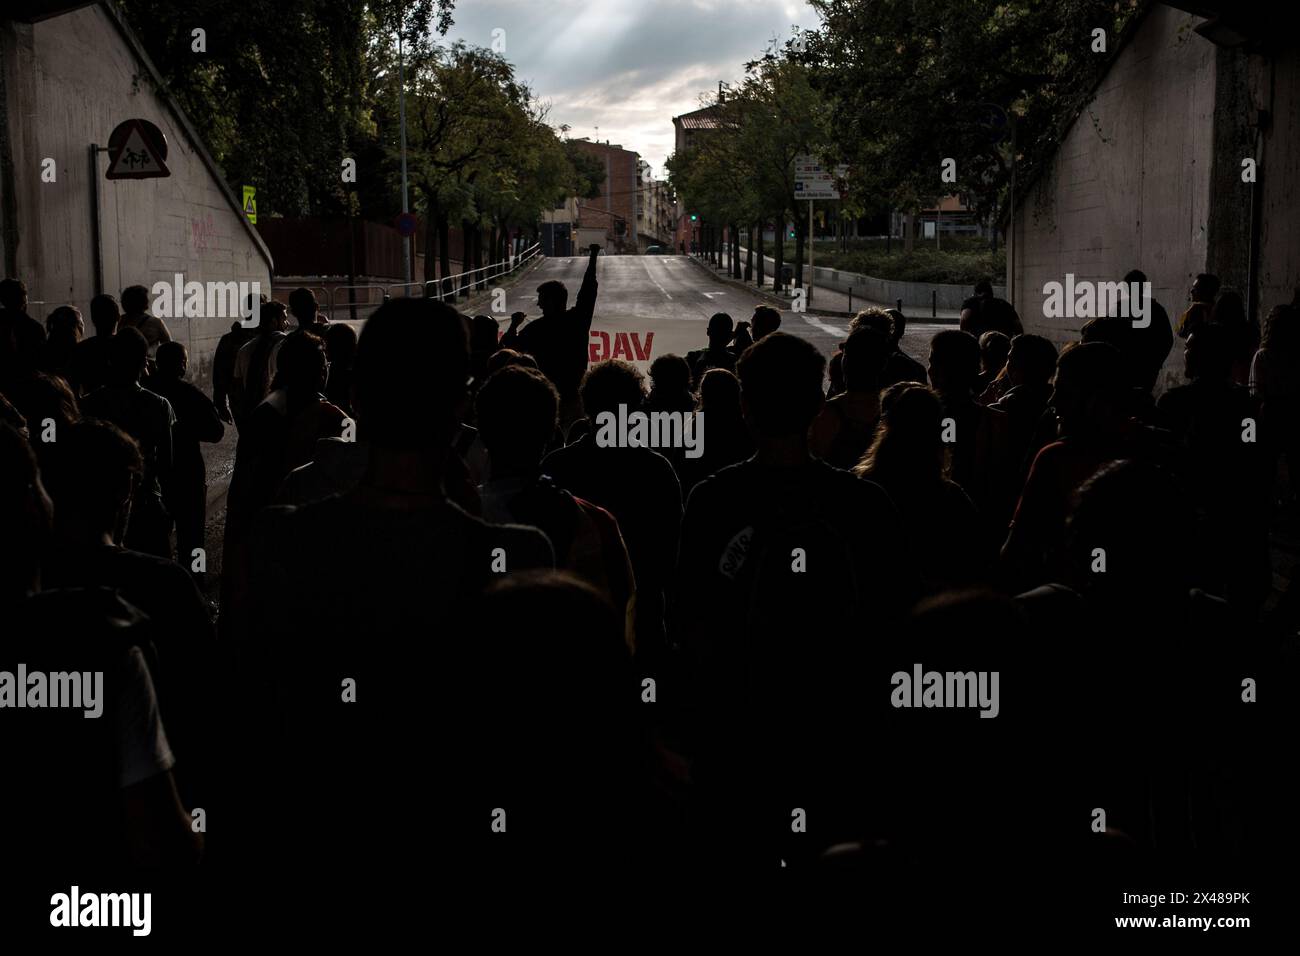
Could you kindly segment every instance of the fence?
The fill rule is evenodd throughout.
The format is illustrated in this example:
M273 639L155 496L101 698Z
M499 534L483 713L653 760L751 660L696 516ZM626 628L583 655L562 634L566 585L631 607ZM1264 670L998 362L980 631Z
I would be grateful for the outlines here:
M326 287L320 286L307 287L316 293L323 312L332 320L359 322L364 320L389 298L421 297L453 302L462 297L467 299L476 291L486 288L489 282L515 272L541 255L541 243L536 243L518 255L478 269L462 271L439 279L418 282L385 284L369 283Z

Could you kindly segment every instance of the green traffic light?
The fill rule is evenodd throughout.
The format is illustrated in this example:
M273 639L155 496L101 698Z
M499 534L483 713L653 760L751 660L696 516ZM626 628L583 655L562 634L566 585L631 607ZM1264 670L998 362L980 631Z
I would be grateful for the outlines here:
M695 214L691 214L691 218L690 216L692 222L697 221L697 215Z

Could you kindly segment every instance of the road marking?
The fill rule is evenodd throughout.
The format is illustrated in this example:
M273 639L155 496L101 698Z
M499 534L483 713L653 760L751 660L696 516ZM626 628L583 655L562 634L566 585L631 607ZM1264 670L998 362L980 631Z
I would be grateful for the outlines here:
M672 300L673 297L664 288L650 273L650 268L648 263L644 263L646 274L661 292L668 300Z
M842 337L847 335L848 329L823 323L818 317L805 313L802 315L805 323L830 335L838 336Z

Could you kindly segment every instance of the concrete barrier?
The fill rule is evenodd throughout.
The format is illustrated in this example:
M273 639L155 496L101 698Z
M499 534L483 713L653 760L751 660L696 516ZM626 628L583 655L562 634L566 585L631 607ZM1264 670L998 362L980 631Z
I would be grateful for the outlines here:
M894 303L901 299L904 307L916 310L929 309L935 304L940 311L948 310L959 311L965 299L973 295L973 285L910 282L883 279L850 272L816 266L814 270L813 283L815 287L829 289L847 294L851 288L853 297L868 301ZM994 285L994 295L1006 299L1006 286ZM775 264L772 257L764 256L769 276Z

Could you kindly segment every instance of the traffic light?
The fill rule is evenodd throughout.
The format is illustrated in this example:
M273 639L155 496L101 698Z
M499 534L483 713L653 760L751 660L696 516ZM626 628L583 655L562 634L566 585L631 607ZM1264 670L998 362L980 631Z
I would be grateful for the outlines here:
M791 229L789 232L789 238L796 238L796 234L795 230Z
M694 213L690 215L690 221L695 223L698 219L698 215Z

